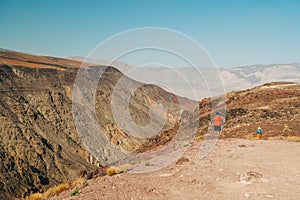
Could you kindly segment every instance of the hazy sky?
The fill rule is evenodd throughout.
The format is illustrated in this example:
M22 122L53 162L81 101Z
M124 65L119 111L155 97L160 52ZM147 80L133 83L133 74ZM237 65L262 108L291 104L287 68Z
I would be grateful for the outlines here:
M300 62L300 1L283 0L279 1L275 0L239 0L233 1L227 0L219 1L209 0L205 1L197 0L182 0L178 1L174 0L98 0L47 0L0 0L0 47L13 50L61 57L72 56L86 56L98 43L115 34L129 29L141 27L161 27L173 29L184 33L198 41L209 53L218 66L232 66L256 64L287 63Z

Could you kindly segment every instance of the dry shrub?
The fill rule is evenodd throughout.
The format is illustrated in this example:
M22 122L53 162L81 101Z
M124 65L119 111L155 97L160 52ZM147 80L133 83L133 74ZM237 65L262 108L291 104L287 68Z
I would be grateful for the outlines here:
M107 175L112 176L116 174L116 169L113 167L109 167L107 170Z
M195 136L195 140L204 140L204 135L200 135L196 137Z
M48 190L43 193L43 199L47 199L56 195L54 188L49 188Z
M35 193L33 194L32 194L25 199L27 200L43 200L43 194L41 193Z
M298 136L289 136L285 137L281 136L276 136L274 137L268 137L268 140L282 140L291 141L300 142L300 137Z
M125 164L120 167L120 172L119 173L126 172L132 168L132 165L131 164ZM118 172L117 173L118 173Z
M54 190L55 194L58 195L62 192L69 189L70 187L70 185L66 183L65 184L61 184L61 185L55 187Z
M300 142L300 137L298 136L288 136L286 139L286 140L291 141Z
M71 185L72 187L79 186L83 185L84 182L86 182L86 178L82 177L77 179L76 179L72 181Z
M276 136L272 137L268 137L268 140L282 140L286 139L282 136Z
M125 165L117 166L112 166L108 168L107 167L106 173L107 175L111 176L125 172L126 172L132 168L133 167L132 164L123 164Z
M62 184L52 188L49 188L48 190L43 193L37 193L31 194L28 198L27 196L26 200L40 200L47 199L60 194L62 192L69 189L70 187L70 185L66 183L64 184Z

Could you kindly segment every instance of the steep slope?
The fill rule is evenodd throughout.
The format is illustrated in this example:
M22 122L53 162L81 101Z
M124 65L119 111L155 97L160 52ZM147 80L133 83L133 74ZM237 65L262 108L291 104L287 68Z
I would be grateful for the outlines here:
M80 169L90 170L94 168L91 164L86 161L88 154L83 147L77 134L72 120L71 99L67 97L65 89L61 86L59 74L55 69L47 69L39 70L28 68L24 68L9 66L1 66L1 91L0 106L1 118L0 122L1 126L1 146L5 155L1 159L1 179L4 185L1 189L12 194L19 196L30 192L44 189L54 184L69 180L76 177Z
M0 52L0 150L0 197L22 197L34 192L42 191L54 185L74 179L83 171L92 171L103 162L98 158L104 155L91 154L82 141L82 135L78 135L72 112L72 96L73 86L78 69L82 63L65 59L31 55L4 50ZM123 75L117 70L110 67L106 68L99 66L89 67L85 64L87 70L104 69L104 73L98 84L95 101L97 119L105 135L109 141L123 151L135 151L149 140L134 137L120 128L114 120L111 108L111 96L115 85ZM180 117L180 112L177 101L174 95L152 85L144 85L134 92L129 104L130 114L135 122L143 126L149 124L149 106L161 104L169 108L168 113L169 117L165 123L162 132L167 132L173 130ZM162 145L171 139L172 135L160 135L159 140ZM126 77L124 88L126 90L126 84L133 85L138 83Z

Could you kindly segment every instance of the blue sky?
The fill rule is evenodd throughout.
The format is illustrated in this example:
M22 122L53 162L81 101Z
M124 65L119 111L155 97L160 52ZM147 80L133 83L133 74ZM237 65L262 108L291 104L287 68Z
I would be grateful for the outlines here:
M71 56L86 56L98 43L115 34L129 29L141 27L161 27L173 29L184 33L198 41L209 53L218 66L236 66L256 64L287 63L300 62L300 1L254 0L219 1L183 0L122 0L94 0L47 0L0 0L0 47L8 49L32 53L62 57Z

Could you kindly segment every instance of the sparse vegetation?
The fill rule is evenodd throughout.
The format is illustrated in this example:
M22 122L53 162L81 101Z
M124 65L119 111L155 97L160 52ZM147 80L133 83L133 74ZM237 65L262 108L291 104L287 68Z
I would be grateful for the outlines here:
M79 190L77 186L71 193L71 196L74 196L78 194L79 192Z
M125 164L123 165L118 167L114 166L108 168L106 172L107 175L111 176L122 173L128 171L131 167L131 165L129 164Z
M132 165L128 164L125 164L120 167L121 172L120 173L126 172L132 168Z
M25 199L27 200L43 200L43 194L41 193L35 193L33 194L32 194Z
M46 191L43 193L37 193L31 194L28 198L27 196L26 200L40 200L47 199L56 195L58 195L62 192L69 189L70 187L70 185L66 183L64 184L62 184L52 188L50 188Z
M300 142L300 137L298 136L286 136L288 137L280 136L275 136L273 137L268 137L268 140L284 140L291 141Z
M298 136L288 136L286 139L286 140L291 141L300 142L300 137Z
M58 195L62 192L69 189L70 187L70 185L66 183L64 184L62 184L58 186L54 187L54 191L55 195Z
M86 179L82 177L80 178L73 180L71 184L73 188L74 187L77 186L77 187L81 187L82 186L85 181L86 183Z
M132 164L130 165L136 165L138 163L134 160L133 159L130 163Z
M43 199L46 199L52 197L56 195L55 192L55 188L49 188L48 190L43 193Z
M41 200L48 199L54 196L58 195L64 191L69 190L71 187L76 188L70 193L74 193L75 196L79 191L79 188L83 188L89 185L86 179L84 178L79 178L69 183L71 184L67 183L61 184L52 188L50 188L46 191L43 193L35 193L26 198L26 200Z
M107 170L107 175L112 176L116 174L116 169L113 167L109 167Z
M204 140L204 135L200 135L196 137L195 136L195 140Z
M82 184L82 188L84 188L88 186L90 184L86 181Z
M145 166L151 166L151 164L148 160L146 163L145 161Z
M272 137L268 137L268 140L281 140L285 139L281 136L276 136Z

